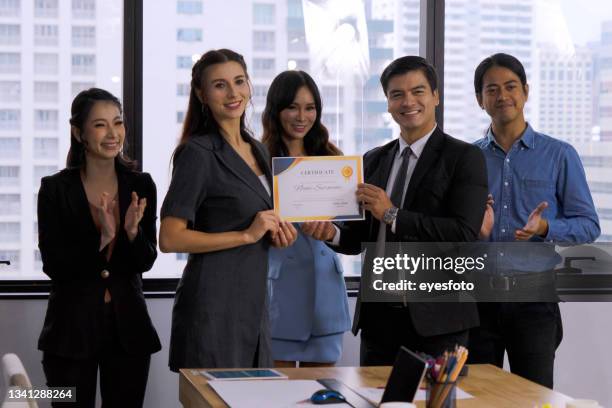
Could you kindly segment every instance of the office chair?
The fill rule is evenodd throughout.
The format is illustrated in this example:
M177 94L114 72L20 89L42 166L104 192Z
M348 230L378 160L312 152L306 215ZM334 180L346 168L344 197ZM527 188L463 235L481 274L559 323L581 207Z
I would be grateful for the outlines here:
M4 383L4 387L8 393L8 389L24 389L31 388L32 386L31 382L19 357L15 354L11 353L7 353L2 358L1 364ZM38 408L38 404L33 399L25 401L9 401L6 397L9 395L6 395L0 408Z

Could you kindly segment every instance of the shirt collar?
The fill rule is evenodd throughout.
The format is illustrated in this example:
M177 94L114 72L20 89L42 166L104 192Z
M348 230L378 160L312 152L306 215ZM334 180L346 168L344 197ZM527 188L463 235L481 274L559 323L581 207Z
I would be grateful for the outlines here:
M427 133L427 134L416 141L410 145L400 136L399 139L399 146L398 155L400 155L406 147L410 147L414 156L418 159L423 151L426 144L429 139L438 126L435 124L432 130Z
M525 147L531 149L535 148L535 138L536 134L528 122L526 128L521 136L518 141L520 143ZM491 125L487 131L486 139L487 138L489 145L493 144L497 146L501 149L501 148L495 139L495 137L492 131L492 127Z

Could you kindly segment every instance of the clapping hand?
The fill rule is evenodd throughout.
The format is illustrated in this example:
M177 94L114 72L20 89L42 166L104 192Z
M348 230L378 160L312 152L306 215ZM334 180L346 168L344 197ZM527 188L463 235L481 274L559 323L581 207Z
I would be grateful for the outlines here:
M132 194L132 199L130 204L127 210L125 215L125 219L124 228L131 243L135 239L138 232L138 227L140 222L143 217L144 213L147 203L146 198L139 199L137 193L133 191Z
M535 235L541 236L545 236L548 232L548 223L546 219L542 217L543 211L548 207L548 203L545 201L543 201L532 211L528 218L527 222L523 228L515 231L515 239L519 241L527 241Z
M116 233L116 220L114 215L114 211L116 204L116 200L109 201L109 194L105 192L100 195L100 204L97 208L98 214L98 218L100 225L101 233L100 246L99 250L101 250L107 246L114 238Z
M490 193L487 198L485 213L484 212L483 221L480 230L479 235L479 239L488 239L490 235L494 225L494 213L493 206L494 202L493 197Z

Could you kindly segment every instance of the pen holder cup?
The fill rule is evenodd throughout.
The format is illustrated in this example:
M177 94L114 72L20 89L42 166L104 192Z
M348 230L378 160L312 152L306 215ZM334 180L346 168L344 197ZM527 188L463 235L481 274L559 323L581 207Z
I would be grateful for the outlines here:
M456 382L443 382L427 381L426 396L426 408L456 408Z

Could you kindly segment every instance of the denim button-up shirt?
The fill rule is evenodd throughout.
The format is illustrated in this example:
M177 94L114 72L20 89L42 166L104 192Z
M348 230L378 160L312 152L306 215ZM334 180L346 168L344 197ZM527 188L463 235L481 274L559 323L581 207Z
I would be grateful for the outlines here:
M533 236L531 241L580 244L593 242L600 234L599 220L593 202L582 165L576 150L569 144L533 130L528 124L523 134L506 153L496 141L490 128L485 137L475 142L482 150L486 159L489 188L494 200L495 223L489 241L496 242L514 242L514 232L525 225L531 212L543 201L548 202L548 208L544 210L543 216L548 222L548 234L544 237ZM522 253L524 261L529 263L529 257Z

